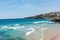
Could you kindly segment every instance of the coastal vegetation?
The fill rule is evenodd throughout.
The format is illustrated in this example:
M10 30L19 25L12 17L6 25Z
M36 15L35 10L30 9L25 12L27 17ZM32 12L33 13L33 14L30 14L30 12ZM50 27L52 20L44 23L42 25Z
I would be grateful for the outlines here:
M51 13L46 13L42 14L29 17L25 17L27 18L36 19L51 19L51 21L58 22L60 22L60 12L49 12Z
M28 18L33 18L38 19L45 18L43 19L51 18L49 19L56 18L60 18L60 12L51 12L49 13L48 13L37 15L29 17L25 17Z

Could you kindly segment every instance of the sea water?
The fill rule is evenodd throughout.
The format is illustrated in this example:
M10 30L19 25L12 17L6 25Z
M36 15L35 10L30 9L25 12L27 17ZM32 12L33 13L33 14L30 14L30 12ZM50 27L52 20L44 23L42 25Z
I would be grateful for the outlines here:
M45 19L0 19L0 40L35 40L32 38L31 37L35 36L38 37L39 35L40 39L41 40L43 31L50 27L56 27L60 24L53 22L49 21L51 20ZM30 37L28 36L32 36ZM36 40L37 40L37 39L36 38ZM39 39L38 38L38 40L39 40Z

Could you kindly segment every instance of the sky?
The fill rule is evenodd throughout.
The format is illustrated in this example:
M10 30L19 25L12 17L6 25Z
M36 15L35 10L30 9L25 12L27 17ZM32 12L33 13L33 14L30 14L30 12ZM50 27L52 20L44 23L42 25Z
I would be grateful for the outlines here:
M0 0L0 19L4 19L13 18L22 18L30 16L38 15L39 14L51 12L55 12L60 11L60 0Z

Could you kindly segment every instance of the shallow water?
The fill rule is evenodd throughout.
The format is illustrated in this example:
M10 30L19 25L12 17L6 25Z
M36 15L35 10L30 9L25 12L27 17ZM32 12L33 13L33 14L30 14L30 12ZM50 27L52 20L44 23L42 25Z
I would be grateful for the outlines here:
M51 22L50 20L45 20L41 19L43 20L39 19L37 20L35 19L2 19L4 20L0 20L0 40L34 40L36 39L32 39L35 38L33 36L40 37L41 39L43 31L48 28L51 27L55 27L60 26L58 23ZM32 37L34 38L30 38L29 39L30 34L31 36ZM40 38L37 39L35 40L40 40L38 39ZM39 35L41 36L38 36Z

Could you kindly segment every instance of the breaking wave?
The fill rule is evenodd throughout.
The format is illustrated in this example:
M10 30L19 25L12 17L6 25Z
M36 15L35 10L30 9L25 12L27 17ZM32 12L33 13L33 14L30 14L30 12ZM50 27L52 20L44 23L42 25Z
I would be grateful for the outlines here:
M47 21L36 21L32 23L37 23L35 24L40 23L53 23L55 22Z
M22 26L19 24L14 24L13 26L11 25L5 25L0 27L0 29L17 29L24 28L24 26Z

